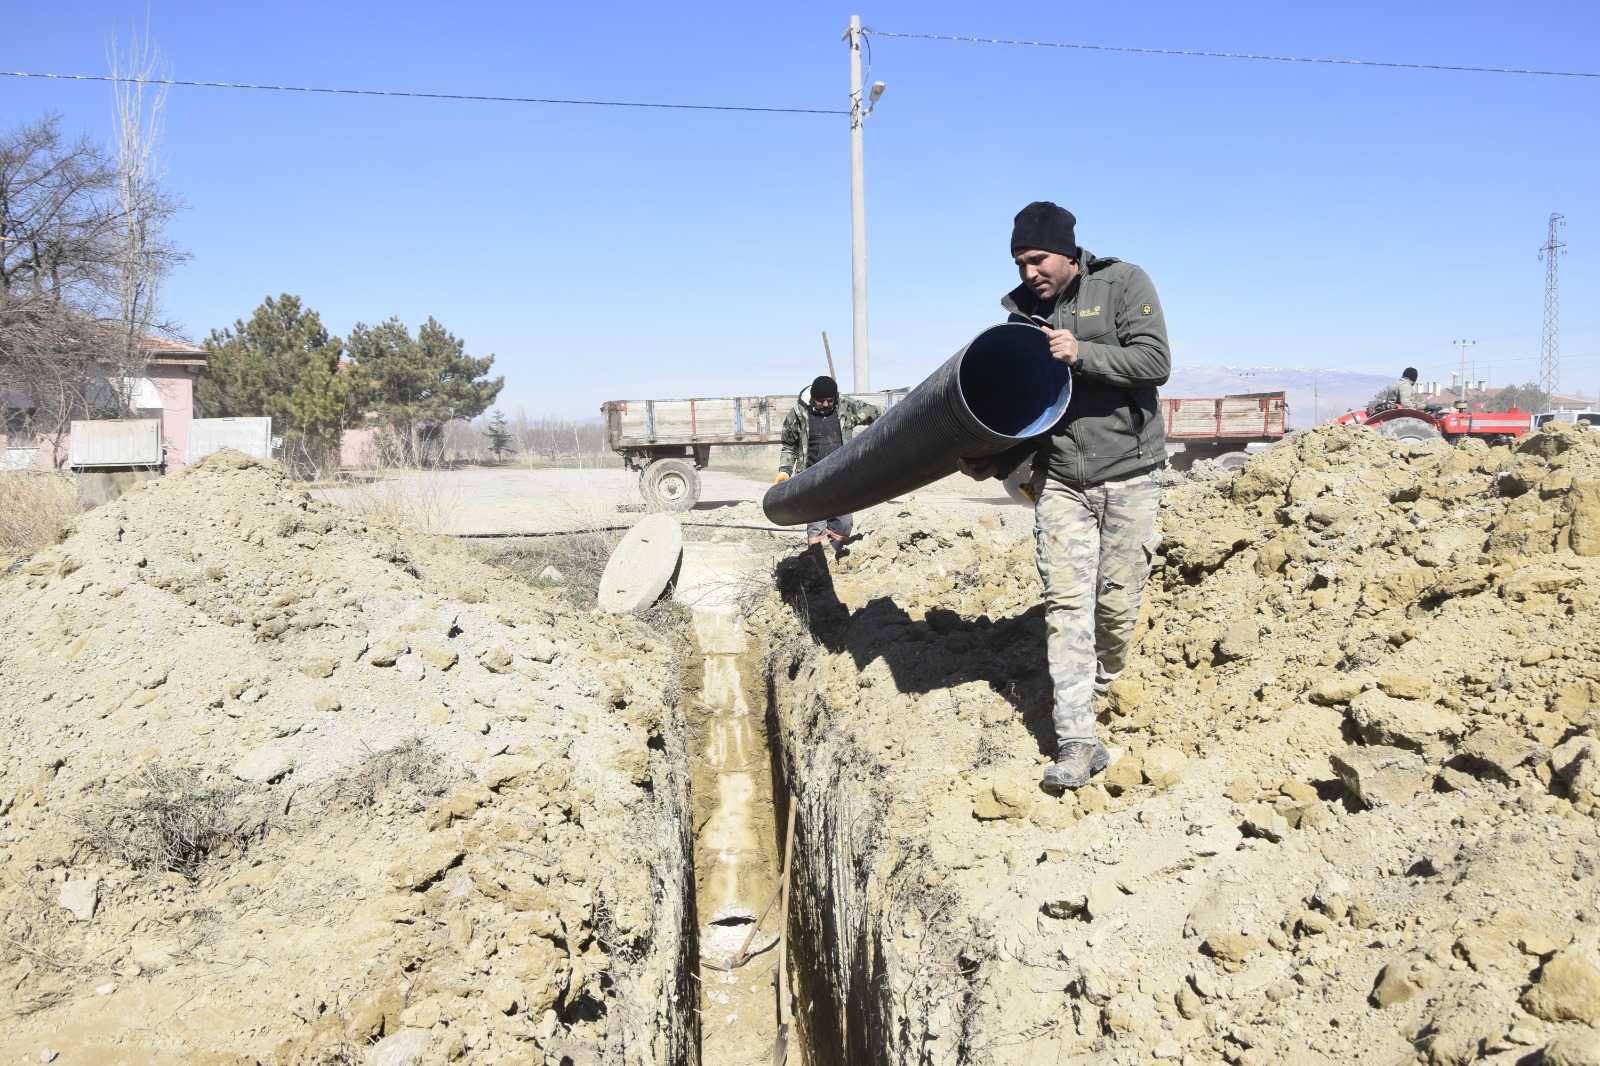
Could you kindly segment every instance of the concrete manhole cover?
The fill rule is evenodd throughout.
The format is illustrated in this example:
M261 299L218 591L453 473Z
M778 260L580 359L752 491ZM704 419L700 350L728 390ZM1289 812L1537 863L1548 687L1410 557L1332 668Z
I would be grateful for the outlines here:
M678 520L670 515L660 513L647 516L632 527L611 555L601 579L598 597L599 606L610 613L625 613L635 611L652 603L662 594L678 567L682 552L682 532Z

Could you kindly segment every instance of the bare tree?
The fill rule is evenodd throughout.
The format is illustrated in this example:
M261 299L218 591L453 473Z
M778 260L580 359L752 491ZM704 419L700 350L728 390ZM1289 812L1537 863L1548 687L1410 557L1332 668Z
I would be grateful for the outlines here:
M120 49L114 38L108 47L108 60L112 72L116 122L116 195L121 241L116 273L118 303L117 323L121 337L112 378L121 386L116 393L125 408L129 407L129 381L143 375L148 359L146 338L154 331L172 332L172 325L161 318L160 299L165 278L180 257L163 235L165 223L178 209L176 198L162 188L163 173L158 152L164 128L164 114L170 74L153 42L134 31L126 49Z
M0 397L11 411L26 411L30 431L58 438L75 411L89 406L97 371L95 360L106 339L96 320L107 311L115 277L115 237L114 170L102 149L85 137L69 141L60 133L58 116L48 115L0 135ZM16 431L21 420L8 412L8 427Z
M71 419L89 414L125 415L129 376L119 354L132 327L124 327L122 275L130 216L120 200L118 164L102 147L85 137L70 140L61 133L59 115L51 114L0 133L0 397L8 438L21 429L49 440L55 466L65 461L61 442ZM183 257L160 237L161 226L176 208L171 199L145 191L139 210L145 277L158 279Z
M559 421L549 416L543 416L532 424L530 443L533 451L547 460L553 462L561 456L561 426Z
M532 420L528 417L524 408L518 406L515 418L510 424L512 439L520 454L539 456L553 463L566 458L575 458L582 462L603 462L613 456L609 446L605 423L599 419L575 420L547 415Z

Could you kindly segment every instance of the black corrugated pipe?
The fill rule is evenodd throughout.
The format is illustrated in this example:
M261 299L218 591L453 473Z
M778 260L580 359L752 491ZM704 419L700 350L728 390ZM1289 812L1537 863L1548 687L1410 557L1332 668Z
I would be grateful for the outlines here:
M1046 333L1032 324L1010 323L987 328L882 416L829 457L767 490L762 504L767 518L778 525L794 525L854 512L914 490L957 471L957 460L990 457L1051 428L1064 413L1071 395L1071 369L1050 355Z

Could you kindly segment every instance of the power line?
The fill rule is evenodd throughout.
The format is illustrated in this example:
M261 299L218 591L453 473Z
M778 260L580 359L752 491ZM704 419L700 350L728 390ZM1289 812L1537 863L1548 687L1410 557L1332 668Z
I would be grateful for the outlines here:
M138 83L167 86L225 88L346 95L504 103L589 106L761 113L848 115L848 110L647 102L516 97L487 95L272 85L162 79L134 79L95 75L0 71L1 76L63 80Z
M914 33L899 33L863 28L863 33L880 36L958 42L1040 47L1145 54L1237 59L1295 63L1393 68L1419 70L1600 78L1600 72L1590 72L1482 67L1462 65L1412 63L1267 55L1074 43L995 39Z

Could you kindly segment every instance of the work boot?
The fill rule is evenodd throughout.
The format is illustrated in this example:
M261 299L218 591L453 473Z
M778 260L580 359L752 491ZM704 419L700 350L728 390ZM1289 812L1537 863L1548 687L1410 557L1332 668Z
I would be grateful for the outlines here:
M1098 740L1076 740L1063 742L1060 746L1056 761L1046 769L1041 780L1041 787L1047 792L1058 796L1067 789L1076 789L1085 786L1093 774L1105 769L1109 762L1109 753Z

